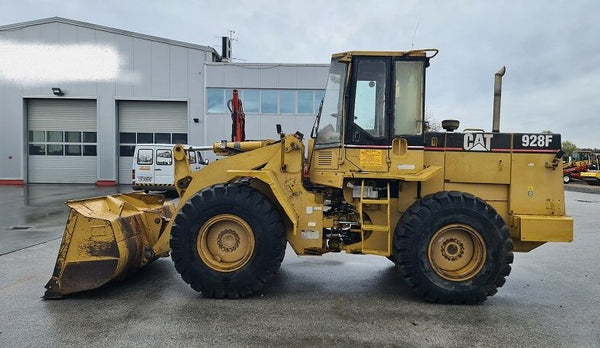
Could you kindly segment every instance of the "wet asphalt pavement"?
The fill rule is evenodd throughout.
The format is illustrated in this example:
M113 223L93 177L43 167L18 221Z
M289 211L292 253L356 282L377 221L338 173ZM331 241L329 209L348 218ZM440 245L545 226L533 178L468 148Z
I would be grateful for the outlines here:
M104 195L120 189L77 185L32 185L26 188L0 186L0 307L0 347L95 346L259 346L272 347L295 346L390 346L413 347L429 346L530 347L596 347L600 345L600 223L600 193L569 191L565 193L568 213L575 218L575 243L549 243L529 253L516 253L511 275L497 294L481 305L471 306L434 305L421 301L402 283L391 262L382 257L333 254L316 257L297 257L289 248L279 274L260 294L241 300L220 300L204 299L181 280L169 258L156 261L131 278L61 300L43 301L43 287L51 276L68 211L62 202L67 199Z

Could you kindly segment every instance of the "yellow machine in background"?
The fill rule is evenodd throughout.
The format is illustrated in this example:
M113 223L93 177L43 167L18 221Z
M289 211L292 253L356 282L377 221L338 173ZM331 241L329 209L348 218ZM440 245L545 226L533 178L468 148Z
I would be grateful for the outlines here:
M573 178L586 181L588 184L597 186L600 185L600 154L587 150L575 150L570 156L563 160L563 181L565 184L570 183Z
M181 200L174 212L151 195L138 194L113 196L69 203L72 209L54 273L44 297L51 298L99 286L170 252L175 267L185 281L206 297L235 298L251 295L272 278L283 260L287 241L298 255L318 255L329 252L382 255L394 261L405 281L425 300L444 303L478 303L493 295L509 275L514 251L528 251L546 242L569 242L573 240L573 220L565 214L559 134L499 133L495 116L493 132L455 132L457 121L445 122L447 132L428 132L424 119L425 70L437 50L417 50L401 52L349 52L333 55L326 92L307 147L301 134L285 135L278 129L279 139L245 142L221 142L214 145L215 152L225 157L192 174L183 145L174 148L176 185Z

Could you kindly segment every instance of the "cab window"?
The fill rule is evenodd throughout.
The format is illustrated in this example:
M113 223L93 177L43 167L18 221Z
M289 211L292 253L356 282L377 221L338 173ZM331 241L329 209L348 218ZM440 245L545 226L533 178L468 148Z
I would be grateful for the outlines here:
M388 103L390 90L389 85L389 75L391 60L387 58L365 57L354 57L353 62L353 74L351 83L350 96L347 119L347 130L345 136L346 145L387 145L389 137L389 107Z
M394 66L395 70L394 93L394 135L417 135L422 133L423 107L423 98L424 63L421 61L396 61Z
M381 137L386 135L385 108L386 78L386 62L381 60L359 60L353 114L354 123L373 137Z

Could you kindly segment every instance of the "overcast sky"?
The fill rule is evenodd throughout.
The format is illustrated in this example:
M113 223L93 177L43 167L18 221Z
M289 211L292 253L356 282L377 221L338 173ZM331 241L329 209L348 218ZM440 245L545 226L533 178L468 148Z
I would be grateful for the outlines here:
M573 142L579 147L600 147L600 1L400 1L372 0L368 1L336 0L321 1L301 0L190 1L66 0L55 1L0 0L0 25L57 16L213 47L220 52L220 37L234 29L233 57L241 62L328 63L331 53L350 50L404 50L412 48L438 48L441 52L431 63L428 74L426 108L436 122L450 118L460 119L462 128L492 129L493 74L504 65L508 68L503 83L501 132L538 132L550 130Z

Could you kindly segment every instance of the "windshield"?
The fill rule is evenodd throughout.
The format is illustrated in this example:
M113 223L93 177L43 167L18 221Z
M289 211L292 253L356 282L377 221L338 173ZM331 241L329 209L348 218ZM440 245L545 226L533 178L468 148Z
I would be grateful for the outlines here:
M589 161L590 159L590 154L586 152L582 152L576 151L572 153L572 160L575 161Z
M344 90L346 74L347 64L334 60L331 63L326 89L320 114L319 114L317 135L316 136L315 145L328 146L336 146L341 144L342 116L342 111Z

